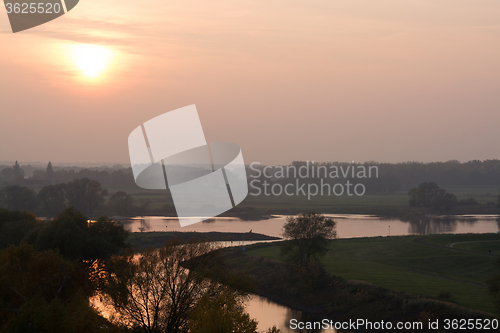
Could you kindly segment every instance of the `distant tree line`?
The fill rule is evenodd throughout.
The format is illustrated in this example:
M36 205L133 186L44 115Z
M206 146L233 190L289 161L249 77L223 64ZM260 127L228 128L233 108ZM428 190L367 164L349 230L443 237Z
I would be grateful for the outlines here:
M60 212L69 207L73 207L84 214L91 216L104 208L109 212L123 216L142 215L150 203L147 199L142 201L135 205L133 196L123 191L115 192L109 199L105 206L106 198L109 194L98 181L85 178L74 180L65 184L47 185L43 186L38 193L27 187L19 185L10 185L6 186L0 190L0 207L4 207L10 210L29 212L39 214L45 217L51 217L55 216Z
M10 184L41 185L50 185L70 182L77 179L87 178L97 181L106 186L113 185L135 185L132 173L131 168L124 168L120 166L116 166L112 168L105 167L97 168L65 167L53 167L50 161L46 168L42 169L28 165L20 167L17 160L14 166L0 166L0 183ZM27 176L27 170L30 170L30 176Z
M308 165L310 169L322 166L329 168L333 166L340 167L357 166L378 166L378 177L357 179L366 186L366 194L381 194L402 191L406 192L424 182L433 182L445 187L460 186L489 186L493 185L500 186L500 160L488 160L482 161L475 160L463 163L456 161L426 163L414 162L396 163L398 164L373 162L359 163L342 163L338 162L314 163L303 161L295 161L289 165L298 168ZM97 181L104 186L119 185L135 185L131 169L119 166L94 168L70 167L53 167L50 161L46 168L34 167L29 165L21 166L17 162L12 166L0 166L0 184L9 185L53 185L71 182L77 179L86 178ZM316 175L305 179L299 178L299 183L314 183L319 184L322 177L325 182L331 184L339 182L337 178L326 178ZM271 184L295 182L296 178L285 177L280 179L267 179ZM349 172L339 180L356 180ZM256 176L256 172L248 166L247 171L248 176ZM265 169L266 165L259 165L259 170ZM256 179L249 177L249 181Z
M446 187L457 186L488 186L495 185L500 188L500 160L487 160L483 161L475 160L463 163L456 161L424 163L417 162L391 163L368 162L364 163L342 163L338 162L314 163L303 161L294 161L291 165L297 169L301 167L308 166L310 170L309 174L313 175L312 168L316 169L314 176L306 179L299 178L299 183L314 183L319 185L322 177L324 182L331 184L346 180L362 182L366 186L367 194L393 193L399 191L407 191L425 182L434 182ZM362 166L377 166L379 171L378 177L355 179L350 171L346 173L346 177L336 178L324 178L324 173L318 175L317 166L335 167L343 167L345 171L350 165L355 167ZM279 179L270 179L271 183L280 183L284 184L296 181L296 177L286 177ZM251 168L247 168L247 175L257 176L258 172L254 172ZM262 171L266 166L262 165L257 168ZM260 180L270 180L260 175Z

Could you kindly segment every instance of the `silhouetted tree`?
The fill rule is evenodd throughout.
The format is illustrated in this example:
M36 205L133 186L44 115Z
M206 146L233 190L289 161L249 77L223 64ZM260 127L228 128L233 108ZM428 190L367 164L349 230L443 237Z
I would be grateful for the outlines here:
M436 183L432 182L425 182L416 187L411 189L408 193L409 197L410 195L409 204L410 206L419 207L432 207L438 211L442 206L446 211L457 204L457 200L456 196L439 187Z
M220 290L216 289L203 295L193 310L189 318L189 328L190 332L218 333L257 333L257 321L250 318L249 314L245 312L244 304L245 298L238 295L232 290L226 287L221 287Z
M52 165L50 161L49 162L46 169L46 180L49 185L53 184L54 178L54 173Z
M24 180L24 172L20 167L18 161L16 161L14 166L13 168L13 172L12 177L13 175L13 181L17 183L18 184L22 183Z
M5 168L1 170L0 175L0 180L5 182L9 182L12 178L13 171L12 168Z
M447 212L452 207L457 205L457 199L455 195L447 192L447 191L443 189L439 189L441 190L436 191L432 204L433 204L434 209L439 210L442 206Z
M139 215L142 216L146 215L146 210L152 202L151 199L147 198L148 199L142 199L139 201L138 212Z
M312 259L316 259L326 253L328 249L328 240L336 237L336 233L335 228L336 222L332 219L316 213L306 213L293 217L288 217L286 222L283 227L283 237L290 240L282 244L282 255L289 261L300 266L308 266Z
M106 284L102 289L106 296L104 301L115 309L120 319L125 321L144 332L186 332L188 328L188 319L193 309L204 295L219 284L203 277L203 270L213 260L213 256L208 253L214 248L207 243L194 243L182 244L175 242L171 242L159 249L151 249L143 253L140 258L135 259L132 253L114 258L109 264L114 273L105 280ZM189 260L189 270L180 265Z
M3 202L6 207L10 210L21 211L33 212L37 205L37 199L35 191L26 187L23 187L19 185L11 185L4 188L0 191L0 202Z
M47 185L42 188L37 195L40 206L41 211L49 217L52 217L66 208L65 199L65 184L59 184L57 185Z
M84 214L92 214L96 210L101 207L105 200L104 198L108 195L107 190L101 188L101 184L95 180L91 180L87 178L77 179L66 184L66 196L69 206L73 206Z
M0 251L0 332L26 332L49 333L78 332L102 332L102 326L112 327L104 318L100 317L96 310L90 306L88 298L92 291L88 288L89 284L84 270L76 264L63 259L61 255L53 251L49 251L41 253L34 251L32 247L23 243L20 247L12 246Z
M465 206L470 205L479 205L480 203L474 198L473 197L469 197L469 198L459 200L457 203L459 205Z
M109 200L109 205L112 210L116 213L120 215L128 215L132 213L133 211L133 197L129 194L123 191L119 191L112 195Z
M9 245L19 245L24 240L31 231L33 229L39 225L35 215L30 213L0 209L0 248L6 247Z
M109 220L105 217L100 218L97 222L89 223L87 217L73 208L68 208L57 215L53 221L46 222L38 233L34 242L35 248L40 251L58 249L64 257L71 260L84 261L90 266L97 260L109 258L111 255L119 253L122 249L126 247L126 240L127 234L122 225Z

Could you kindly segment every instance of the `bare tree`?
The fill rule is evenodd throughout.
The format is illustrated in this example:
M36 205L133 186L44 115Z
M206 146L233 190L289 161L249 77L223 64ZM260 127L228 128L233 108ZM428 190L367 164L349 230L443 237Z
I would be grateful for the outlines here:
M139 256L128 255L117 257L112 261L110 269L112 273L103 287L104 301L114 308L120 321L128 323L134 327L139 327L145 332L186 332L188 328L188 319L191 312L201 298L210 290L217 286L217 283L203 277L204 270L217 264L216 255L210 253L214 246L207 243L192 242L187 244L172 242L159 249L151 249ZM187 261L190 269L183 267Z

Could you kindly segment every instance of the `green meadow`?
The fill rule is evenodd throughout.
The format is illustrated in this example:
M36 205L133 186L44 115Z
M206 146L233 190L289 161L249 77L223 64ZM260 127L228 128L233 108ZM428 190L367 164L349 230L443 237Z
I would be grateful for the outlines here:
M424 240L422 244L415 242L420 236L381 237L332 240L329 252L322 260L326 269L330 274L342 277L347 280L361 280L390 289L447 301L451 301L467 308L495 313L495 306L487 288L487 279L494 274L499 274L500 270L495 264L499 257L486 254L490 250L500 252L500 234L476 234L474 235L442 235L432 236ZM245 255L281 260L279 242L251 247ZM464 247L480 253L460 251L446 246L448 243L474 242ZM486 243L488 249L484 251Z

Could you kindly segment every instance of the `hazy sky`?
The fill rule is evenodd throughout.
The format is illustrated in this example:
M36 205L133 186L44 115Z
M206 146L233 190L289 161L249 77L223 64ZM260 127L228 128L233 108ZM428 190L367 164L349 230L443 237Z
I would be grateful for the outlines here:
M0 161L10 160L51 162L128 162L127 138L131 131L146 120L179 107L196 104L208 141L228 141L240 144L246 163L284 164L296 160L335 161L378 161L383 162L500 159L500 1L406 0L286 0L260 1L238 0L157 0L147 1L115 0L80 0L80 4L65 16L28 31L12 34L4 8L0 13Z

